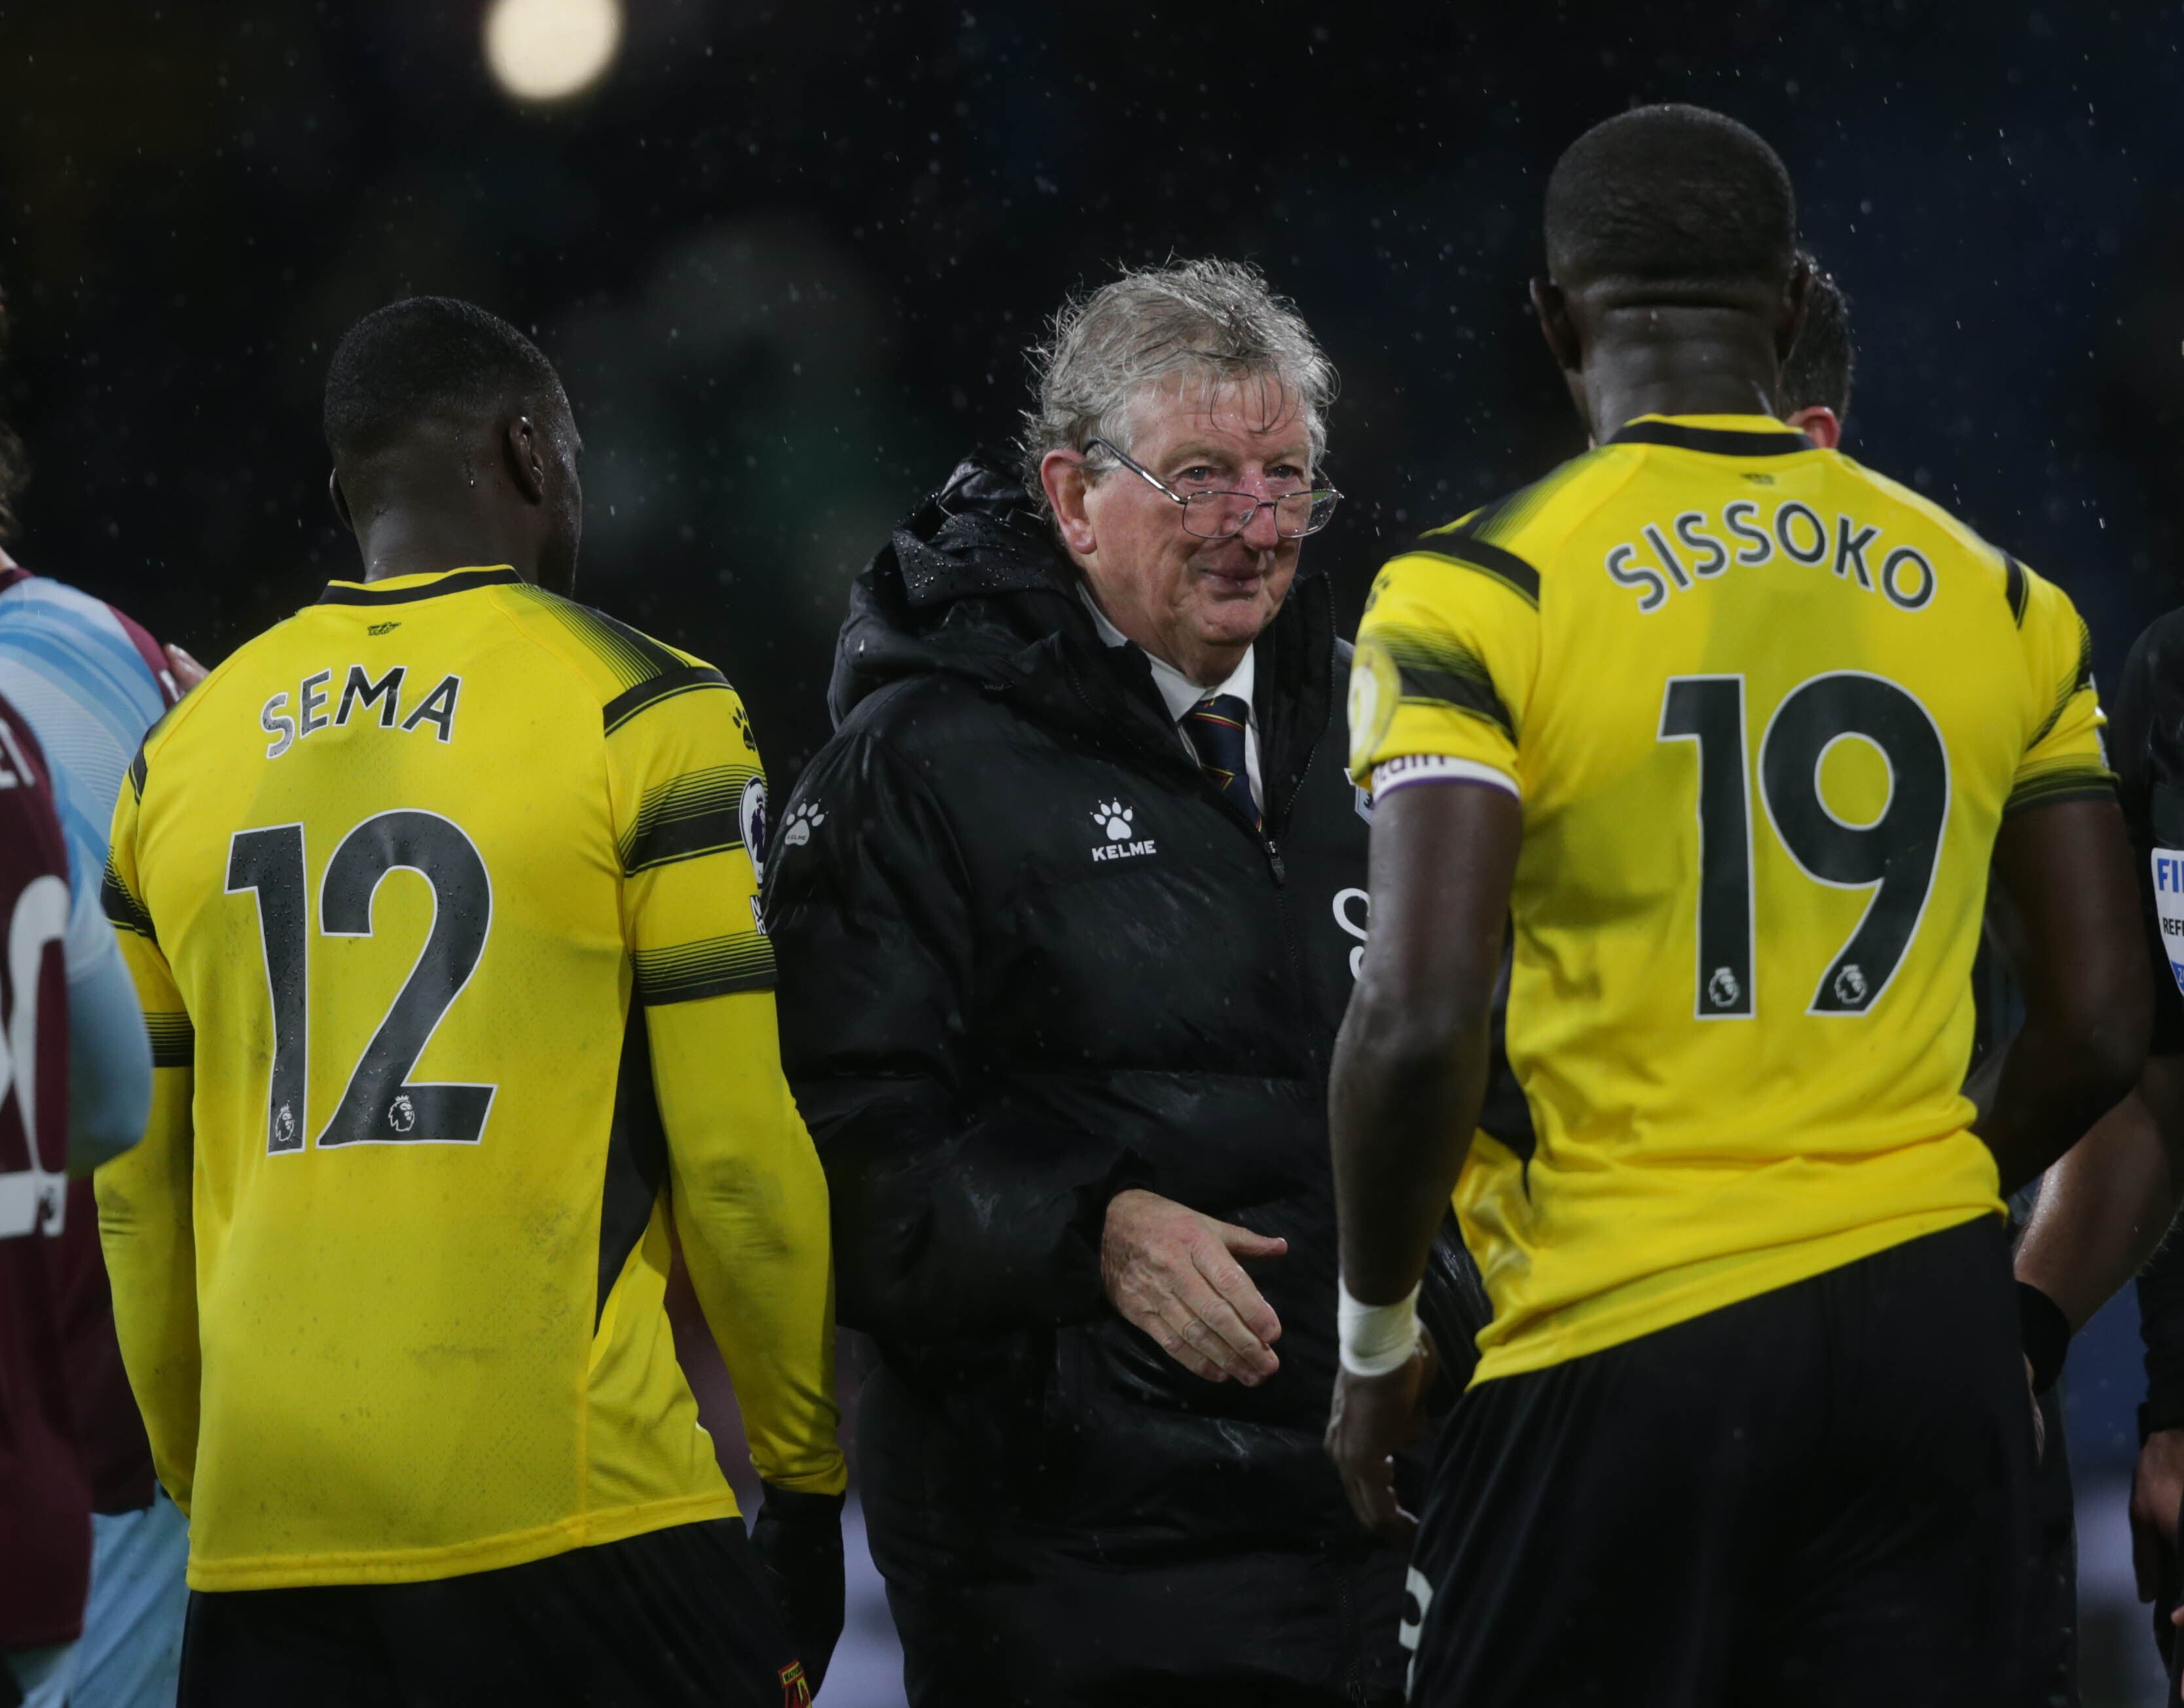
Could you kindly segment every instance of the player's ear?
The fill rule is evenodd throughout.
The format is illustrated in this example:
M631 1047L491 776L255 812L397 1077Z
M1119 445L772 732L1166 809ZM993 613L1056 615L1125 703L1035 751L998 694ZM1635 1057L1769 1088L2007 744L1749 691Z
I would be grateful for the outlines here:
M546 448L542 432L527 414L510 417L503 430L503 448L511 479L526 498L533 504L544 503L547 494Z
M329 472L328 490L332 505L343 528L354 536L356 531L347 498L341 485L338 469Z
M1582 353L1565 292L1550 278L1536 275L1529 282L1529 295L1544 337L1557 363L1566 373L1582 370Z
M1803 432L1819 448L1832 450L1839 448L1842 431L1840 420L1830 407L1814 404L1795 411L1787 418L1787 424Z

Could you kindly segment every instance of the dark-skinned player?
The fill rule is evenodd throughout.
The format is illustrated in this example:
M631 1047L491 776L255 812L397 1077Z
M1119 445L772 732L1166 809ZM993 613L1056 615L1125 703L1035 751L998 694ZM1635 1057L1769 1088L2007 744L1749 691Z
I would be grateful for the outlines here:
M2145 1047L2146 972L2122 821L2101 754L2083 626L2061 593L1942 511L1772 418L1807 297L1788 175L1759 137L1717 114L1654 107L1598 125L1563 155L1546 196L1548 273L1534 294L1552 351L1580 381L1597 448L1517 496L1429 535L1382 571L1361 629L1352 700L1353 771L1374 786L1373 932L1334 1065L1332 1100L1343 1278L1343 1360L1329 1443L1362 1516L1400 1538L1387 1455L1413 1428L1425 1361L1407 1301L1451 1190L1496 1305L1476 1377L1446 1428L1417 1533L1415 1703L1994 1703L2013 1686L2033 1433L2002 1221L2003 1185L2037 1171L2131 1082ZM1970 971L1991 860L2025 920L2026 1022L2004 1062L1996 1113L1975 1132L1961 1088L1972 1032ZM1470 1143L1504 920L1515 932L1507 1049L1534 1115L1530 1151Z
M2135 1088L2049 1172L2017 1254L2018 1277L2055 1300L2064 1328L2080 1328L2135 1275L2148 1383L2129 1510L2138 1594L2154 1606L2154 1631L2170 1675L2170 1701L2184 1700L2183 1568L2179 1561L2180 1509L2184 1509L2184 1231L2171 1223L2184 1183L2184 613L2170 612L2150 624L2128 654L2117 689L2110 742L2131 837L2152 973L2153 1036L2148 1056Z
M842 1616L826 1186L778 1063L770 950L755 917L759 757L740 701L718 671L571 600L582 514L577 430L554 369L515 330L468 303L419 298L366 316L333 354L325 400L335 508L356 537L363 571L228 658L145 741L117 809L107 896L162 1053L149 1134L98 1187L118 1330L162 1480L192 1519L182 1704L753 1704L808 1701ZM676 1355L663 1300L676 1235L733 1378L767 1499L748 1540Z

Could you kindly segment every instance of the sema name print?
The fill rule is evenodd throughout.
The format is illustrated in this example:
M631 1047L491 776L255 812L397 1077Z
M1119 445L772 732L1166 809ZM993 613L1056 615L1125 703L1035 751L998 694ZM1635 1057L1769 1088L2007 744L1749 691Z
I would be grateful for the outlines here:
M439 743L451 742L461 682L460 676L449 672L415 701L410 710L397 721L407 666L394 665L375 681L360 664L348 666L337 705L331 688L335 672L328 668L302 679L289 716L290 697L286 691L274 694L261 709L260 726L275 740L265 748L267 759L279 759L298 743L324 728L344 726L354 714L376 713L377 726L411 733L421 725L431 725Z

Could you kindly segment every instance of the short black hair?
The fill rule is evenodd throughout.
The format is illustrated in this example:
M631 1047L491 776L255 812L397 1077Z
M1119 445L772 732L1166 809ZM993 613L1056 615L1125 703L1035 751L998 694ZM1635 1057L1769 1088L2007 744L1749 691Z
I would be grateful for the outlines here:
M1835 276L1821 270L1809 253L1800 252L1799 259L1812 268L1805 320L1782 370L1778 413L1786 416L1805 408L1825 406L1841 420L1847 420L1856 364L1847 297Z
M1786 281L1793 260L1797 222L1794 192L1787 170L1773 149L1752 130L1719 113L1687 104L1664 104L1634 108L1594 126L1564 151L1551 177L1546 197L1546 235L1551 271L1566 288L1606 279L1648 282L1741 285Z
M349 330L334 352L327 370L323 412L324 437L337 464L377 453L400 442L426 420L465 423L513 407L543 417L567 408L559 376L543 353L517 329L474 303L443 297L418 297L398 301L367 314Z

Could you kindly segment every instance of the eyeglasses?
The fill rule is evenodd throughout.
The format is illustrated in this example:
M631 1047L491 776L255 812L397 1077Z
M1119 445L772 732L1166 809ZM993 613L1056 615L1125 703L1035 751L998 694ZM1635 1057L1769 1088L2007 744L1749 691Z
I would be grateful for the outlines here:
M1087 442L1085 451L1104 450L1184 509L1184 527L1194 536L1214 540L1240 535L1262 506L1273 509L1277 532L1281 537L1299 538L1317 532L1328 524L1342 494L1330 487L1314 487L1262 498L1243 492L1207 489L1175 490L1107 441L1095 437Z

